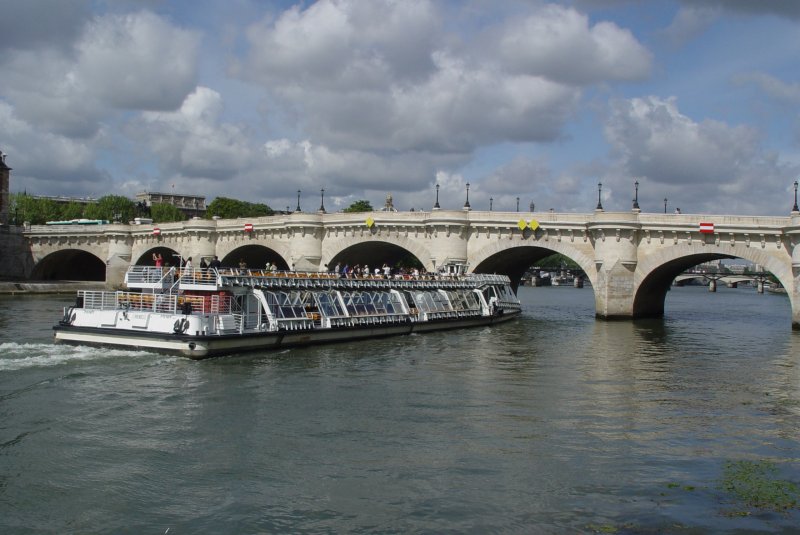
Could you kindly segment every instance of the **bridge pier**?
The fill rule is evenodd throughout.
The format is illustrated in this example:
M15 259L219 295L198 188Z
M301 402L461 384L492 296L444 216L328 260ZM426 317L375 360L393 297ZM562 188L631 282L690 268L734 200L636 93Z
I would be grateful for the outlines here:
M712 293L715 293L717 289L717 281L714 279L710 279L708 287L708 291Z
M634 275L638 261L638 229L637 214L605 213L599 210L595 214L596 221L589 225L593 238L595 255L594 260L597 276L594 285L595 295L596 317L604 319L632 319L634 315L634 293L635 286Z
M123 287L125 274L132 261L132 255L133 239L130 235L127 225L110 225L104 232L108 242L108 255L106 259L106 272L105 283L107 288L112 289Z

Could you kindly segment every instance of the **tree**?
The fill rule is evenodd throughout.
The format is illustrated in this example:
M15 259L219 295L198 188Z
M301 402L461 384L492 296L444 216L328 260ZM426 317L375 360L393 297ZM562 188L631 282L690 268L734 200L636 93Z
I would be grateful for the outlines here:
M170 204L156 203L158 204L152 204L150 208L150 216L155 223L173 222L186 220L186 215L179 209L175 206Z
M10 214L16 214L18 224L26 221L32 224L44 224L48 221L62 220L62 211L60 205L51 199L39 198L23 193L17 193L10 196Z
M375 210L374 209L368 200L357 200L348 207L343 210L343 212L348 213L371 212Z
M208 205L206 210L207 218L211 218L218 215L220 218L229 219L243 217L257 217L274 215L274 211L267 205L262 203L252 203L224 197L218 197Z
M96 203L88 205L84 213L86 218L93 219L101 219L111 221L118 220L116 221L127 222L131 220L135 217L135 202L126 197L117 195L110 195L99 198Z
M572 269L580 269L580 266L576 262L561 254L554 254L540 260L537 264L537 267L549 269L559 269L563 268Z
M71 201L67 204L61 206L61 211L60 220L66 220L79 219L84 217L84 205L74 201Z

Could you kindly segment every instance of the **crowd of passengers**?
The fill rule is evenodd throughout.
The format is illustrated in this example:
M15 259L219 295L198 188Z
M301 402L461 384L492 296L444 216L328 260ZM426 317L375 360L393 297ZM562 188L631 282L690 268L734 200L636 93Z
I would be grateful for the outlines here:
M353 266L338 263L333 266L325 265L327 273L336 273L342 278L372 278L395 279L425 279L450 278L449 275L421 270L417 268L392 267L385 263L380 267L375 267L371 270L368 264L363 265L357 264ZM214 256L207 264L205 258L201 258L199 265L200 270L211 269L224 269L218 257ZM170 268L169 264L164 262L160 254L152 254L156 267L163 267ZM192 269L192 257L181 259L180 265L181 269ZM268 272L285 271L279 269L277 264L267 261L264 270ZM243 258L238 264L238 271L242 274L247 273L248 267Z
M357 264L353 266L338 263L332 267L326 265L328 272L337 273L343 278L365 278L367 277L388 279L393 278L401 279L406 278L418 278L422 277L426 278L432 275L426 272L422 272L417 268L409 269L402 267L397 267L393 268L385 263L380 267L376 267L371 271L369 266Z

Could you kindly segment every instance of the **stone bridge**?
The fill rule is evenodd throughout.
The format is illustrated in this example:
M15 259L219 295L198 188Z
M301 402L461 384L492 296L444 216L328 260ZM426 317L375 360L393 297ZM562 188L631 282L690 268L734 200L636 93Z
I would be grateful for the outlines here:
M563 213L533 213L435 210L429 212L305 213L236 220L192 220L155 226L114 224L98 226L32 226L23 230L25 249L14 260L27 278L104 279L109 287L118 287L129 264L152 264L153 252L161 253L167 261L178 262L177 256L192 257L196 266L200 258L217 255L225 265L235 266L242 260L252 268L271 262L284 269L323 270L338 263L378 266L413 256L430 272L448 262L467 262L469 271L508 274L516 286L527 268L546 256L559 252L576 262L586 273L595 293L596 316L608 319L652 317L663 315L665 295L675 277L695 265L715 259L736 258L750 260L775 276L787 290L791 302L793 327L800 328L800 211L785 217L757 217L596 211L589 214Z

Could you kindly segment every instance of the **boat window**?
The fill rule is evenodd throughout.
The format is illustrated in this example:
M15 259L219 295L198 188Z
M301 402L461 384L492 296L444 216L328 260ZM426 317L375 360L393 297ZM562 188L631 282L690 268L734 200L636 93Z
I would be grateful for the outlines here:
M342 309L336 294L332 292L326 292L320 293L314 295L320 313L327 317L338 317L346 315L343 309Z

